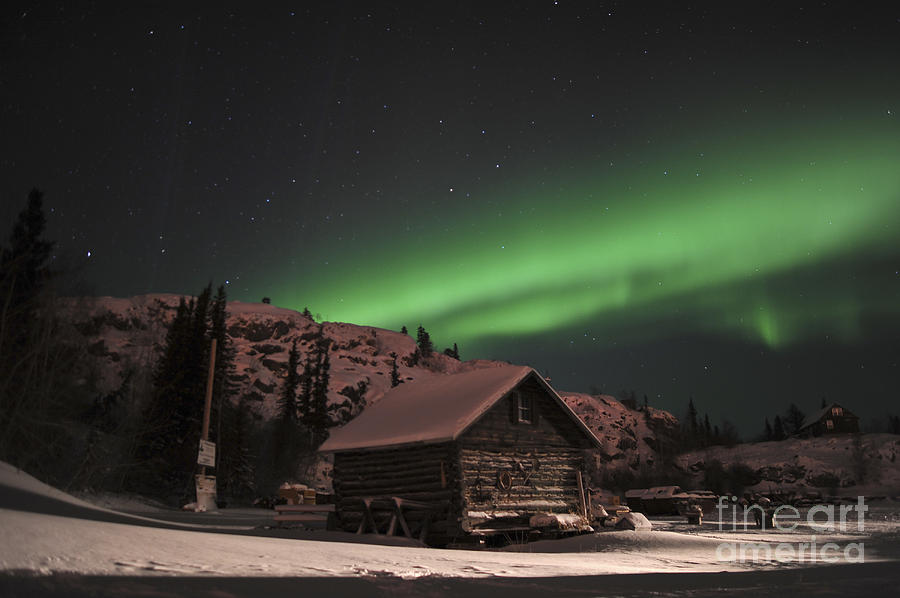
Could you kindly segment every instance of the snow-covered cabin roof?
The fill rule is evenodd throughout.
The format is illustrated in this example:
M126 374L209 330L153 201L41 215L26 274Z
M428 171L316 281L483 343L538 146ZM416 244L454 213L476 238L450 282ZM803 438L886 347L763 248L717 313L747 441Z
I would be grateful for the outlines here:
M369 407L353 420L341 428L335 430L319 450L323 452L337 452L367 448L378 448L419 443L431 443L455 440L497 402L527 378L531 376L541 384L556 403L576 424L596 447L600 444L596 437L540 375L528 366L502 366L474 370L457 374L436 376L428 379L401 384L387 392L380 401Z

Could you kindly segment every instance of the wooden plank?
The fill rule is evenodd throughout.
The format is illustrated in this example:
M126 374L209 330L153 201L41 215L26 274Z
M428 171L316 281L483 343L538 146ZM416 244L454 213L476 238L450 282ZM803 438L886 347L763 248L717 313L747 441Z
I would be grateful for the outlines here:
M327 521L328 514L326 513L317 514L313 513L290 513L288 514L279 514L274 516L274 521L313 522L323 522Z
M320 512L324 513L336 511L334 504L307 504L291 505L285 504L283 505L276 505L275 510L279 512L310 512L308 513Z
M579 491L579 495L582 509L582 514L585 519L589 519L587 504L585 497L582 474L580 470L577 470L576 473Z
M432 492L406 491L394 493L395 495L414 500L418 500L430 502L443 501L448 501L451 497L451 490L441 490ZM340 499L340 507L343 508L346 504L359 503L366 496L361 490L351 493L342 493Z

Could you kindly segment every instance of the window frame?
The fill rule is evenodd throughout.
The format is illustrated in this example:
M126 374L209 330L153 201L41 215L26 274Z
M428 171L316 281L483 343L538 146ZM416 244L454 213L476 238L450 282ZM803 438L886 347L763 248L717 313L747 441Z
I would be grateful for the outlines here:
M532 397L528 396L520 391L514 391L515 411L515 419L517 424L528 424L533 425L535 422L535 417L534 402Z

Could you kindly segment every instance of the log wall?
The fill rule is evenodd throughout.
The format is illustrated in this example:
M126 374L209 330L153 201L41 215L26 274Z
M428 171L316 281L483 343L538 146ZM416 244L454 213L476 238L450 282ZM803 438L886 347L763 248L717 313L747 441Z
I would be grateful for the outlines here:
M435 508L429 525L428 544L445 545L450 538L458 534L461 494L459 490L459 463L455 447L449 443L398 448L335 453L333 482L339 525L344 531L356 532L364 514L363 497L399 497L431 504ZM416 535L423 513L419 511L410 511L405 516ZM375 518L380 530L384 533L389 517L388 513L381 513Z
M506 518L506 524L526 524L531 515L539 513L582 513L581 498L576 472L583 470L583 449L591 445L583 432L536 380L528 379L515 389L531 399L534 410L533 423L519 423L516 400L513 392L499 401L459 438L460 463L465 510L462 525L467 530L495 525L496 521L474 521L466 516L469 511L493 513L499 512L518 513L518 518ZM507 480L500 480L503 473L509 474Z

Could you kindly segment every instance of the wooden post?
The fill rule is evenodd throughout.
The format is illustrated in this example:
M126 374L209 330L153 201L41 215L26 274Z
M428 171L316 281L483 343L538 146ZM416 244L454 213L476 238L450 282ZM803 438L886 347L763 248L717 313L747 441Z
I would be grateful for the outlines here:
M204 413L202 426L201 439L205 441L208 440L210 419L211 404L214 378L214 373L217 345L217 339L213 338L211 344L209 369L208 376L205 399ZM206 476L206 465L202 466L201 474Z
M585 498L585 490L584 490L582 474L580 470L576 470L576 474L578 485L579 495L581 502L583 514L586 520L590 523L590 516L588 511L587 502Z

